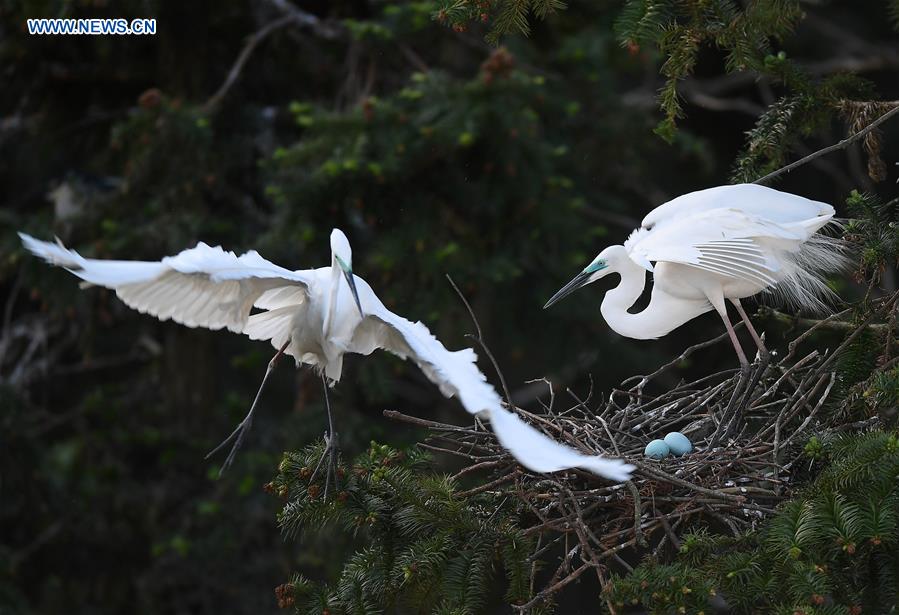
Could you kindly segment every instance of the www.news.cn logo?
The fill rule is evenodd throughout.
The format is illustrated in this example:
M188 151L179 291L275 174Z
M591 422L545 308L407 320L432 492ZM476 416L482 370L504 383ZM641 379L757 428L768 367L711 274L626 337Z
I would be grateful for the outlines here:
M129 20L121 18L109 19L76 19L46 18L44 19L27 19L27 27L29 34L36 35L156 35L156 20L142 18Z

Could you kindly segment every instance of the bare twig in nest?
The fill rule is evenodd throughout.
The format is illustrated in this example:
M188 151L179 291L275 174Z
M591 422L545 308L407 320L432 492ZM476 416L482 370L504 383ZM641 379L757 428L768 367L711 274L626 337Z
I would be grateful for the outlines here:
M477 431L462 427L428 420L404 414L397 411L388 410L384 410L383 414L386 418L398 420L437 431L447 431L459 433L464 433L478 435L482 435L482 432Z
M524 612L542 602L548 597L556 593L570 583L575 580L592 567L591 565L585 563L563 578L551 586L546 588L540 592L530 601L522 605L513 605L514 609L520 612Z
M626 484L632 495L634 510L634 530L636 542L641 546L647 546L647 543L641 529L642 506L639 491L633 481L627 481Z
M629 390L641 391L650 381L669 369L683 362L692 354L697 351L711 346L728 338L729 333L724 333L716 337L691 346L684 350L678 357L663 365L649 375L641 376L633 376L624 380L621 386L625 386L629 383L639 378L640 382ZM735 330L744 325L742 321L733 326Z

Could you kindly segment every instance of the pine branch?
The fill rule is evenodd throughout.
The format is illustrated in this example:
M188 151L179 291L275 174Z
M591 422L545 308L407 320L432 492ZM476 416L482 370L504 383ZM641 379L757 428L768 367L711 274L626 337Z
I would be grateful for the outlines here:
M821 149L806 156L801 159L768 174L756 180L752 183L760 184L764 184L781 175L787 173L816 159L835 151L846 149L846 148L862 139L869 133L888 120L899 113L899 102L895 102L893 108L863 129L837 143Z

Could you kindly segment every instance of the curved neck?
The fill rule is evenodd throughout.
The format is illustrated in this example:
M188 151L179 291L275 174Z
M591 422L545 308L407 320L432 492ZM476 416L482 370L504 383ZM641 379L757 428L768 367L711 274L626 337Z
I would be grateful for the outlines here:
M332 257L332 268L330 282L330 286L325 307L325 316L323 324L323 336L327 338L336 313L338 291L339 291L341 271L338 263Z
M627 311L640 297L646 284L646 270L629 260L618 273L622 276L618 286L607 292L601 306L601 311L606 321L612 329L621 335L635 339L654 339L661 337L690 320L712 308L706 300L679 299L659 290L658 286L654 286L650 303L640 313L631 313Z
M620 283L606 293L601 305L601 312L608 325L616 332L627 337L644 339L641 323L646 317L640 318L647 310L633 315L627 311L642 295L646 282L646 271L628 259L615 269L614 273L618 273L621 278Z
M654 339L665 335L675 327L671 326L673 314L669 313L670 306L663 306L663 302L655 301L656 295L647 307L638 313L631 313L627 311L641 297L646 284L646 270L628 259L617 272L622 277L619 285L607 292L601 306L601 312L608 325L619 334L634 339ZM676 326L683 323L678 322Z

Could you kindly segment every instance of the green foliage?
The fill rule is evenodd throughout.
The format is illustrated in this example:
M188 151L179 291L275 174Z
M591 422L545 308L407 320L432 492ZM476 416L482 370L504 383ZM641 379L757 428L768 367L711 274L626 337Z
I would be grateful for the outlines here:
M438 21L452 27L455 32L464 32L473 23L489 24L486 40L493 44L497 44L503 35L516 32L527 36L530 32L529 15L542 19L566 7L565 0L437 0L433 16Z
M881 335L870 329L865 329L844 350L837 359L837 367L841 375L840 379L835 388L835 399L839 399L843 403L833 406L847 418L854 420L866 418L872 414L863 397L867 381L877 366L884 347L884 341Z
M862 102L858 103L848 102L872 95L870 83L853 75L838 74L819 80L812 79L803 73L801 69L786 62L780 57L766 59L766 66L789 86L793 93L781 98L771 105L758 119L754 128L748 131L746 147L735 163L732 175L733 182L748 182L753 181L785 165L787 161L787 156L797 143L829 126L834 119L842 117L850 118L853 108L868 106Z
M732 169L732 182L751 182L784 165L788 154L800 139L829 127L834 118L844 117L855 129L872 120L867 111L881 106L863 100L872 96L870 83L855 76L838 73L822 78L813 78L803 67L789 59L785 51L772 47L772 43L781 43L796 28L804 14L797 0L758 0L741 5L730 0L683 2L675 0L630 0L622 10L617 21L617 30L622 43L632 51L646 47L657 47L663 59L660 71L667 79L659 91L658 100L665 117L657 126L655 132L670 143L676 134L677 122L684 114L677 83L693 74L703 49L712 47L725 52L724 67L726 72L751 71L783 86L786 92L765 110L748 133L748 143ZM876 134L865 140L865 149L869 156L869 175L878 182L886 177L885 166L879 155L880 145ZM865 122L858 122L860 116L865 116Z
M651 613L701 613L708 603L708 598L717 595L711 579L702 571L687 564L677 563L668 565L645 564L638 567L625 578L614 582L606 597L618 608L641 605Z
M899 32L899 0L888 0L888 11L890 19L893 24L894 28Z
M776 72L767 57L784 58L780 56L771 56L770 39L780 40L791 32L801 17L799 3L794 0L757 0L741 8L730 0L717 0L698 2L682 2L675 0L629 0L621 11L616 25L619 36L624 45L634 48L657 46L664 59L661 70L667 81L659 93L659 105L666 116L655 132L669 141L673 139L676 121L683 114L676 83L694 72L700 51L708 44L726 51L725 67L728 72L744 70Z
M856 274L857 279L870 279L877 283L885 269L899 263L899 198L885 202L876 195L868 193L864 194L854 190L845 202L853 218L847 223L846 238L853 243L856 251L859 255L859 268Z
M899 404L899 367L895 367L887 371L878 371L871 380L869 386L863 395L872 413L878 412L883 415L889 412L895 413Z
M613 579L608 595L618 604L640 604L654 613L711 610L716 594L737 613L764 612L842 613L883 612L898 599L899 557L894 546L899 538L899 484L899 440L893 432L875 431L869 433L833 436L814 446L827 461L817 478L795 498L785 503L760 531L735 538L701 531L685 536L676 561L669 565L648 561L627 576ZM681 595L674 591L679 587L702 589Z
M326 473L323 467L316 471L324 447L315 445L296 453L285 453L276 478L265 489L287 500L278 519L284 534L293 538L328 525L338 525L353 533L365 545L347 559L335 585L318 585L298 575L277 590L280 601L302 613L380 613L389 608L413 607L419 612L470 614L483 612L497 575L497 567L502 566L508 579L507 600L514 603L529 599L529 556L533 549L532 541L516 528L516 511L494 496L461 497L452 478L428 473L429 457L416 448L399 450L372 442L369 450L357 457L351 466L338 464L336 484L326 499Z

